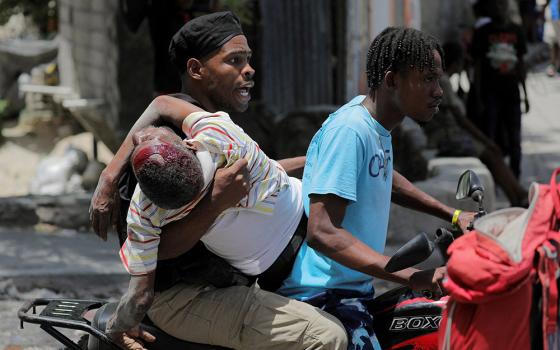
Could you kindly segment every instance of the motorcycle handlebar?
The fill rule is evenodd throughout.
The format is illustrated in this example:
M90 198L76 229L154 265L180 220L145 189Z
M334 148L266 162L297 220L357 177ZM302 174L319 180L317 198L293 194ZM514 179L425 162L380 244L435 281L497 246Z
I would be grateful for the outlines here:
M453 232L443 227L441 227L436 230L436 238L434 242L438 248L444 260L447 262L448 258L447 250L453 241L463 233L461 232Z

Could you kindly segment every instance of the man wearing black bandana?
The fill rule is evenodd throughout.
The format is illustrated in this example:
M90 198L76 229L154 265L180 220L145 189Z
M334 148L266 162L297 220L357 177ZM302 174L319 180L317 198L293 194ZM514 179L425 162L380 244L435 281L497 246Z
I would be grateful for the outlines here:
M138 324L149 310L149 315L159 327L177 337L194 342L215 344L238 349L258 348L291 349L337 349L346 347L346 335L339 322L329 315L308 305L264 291L257 287L237 286L225 288L217 288L209 284L179 284L158 294L153 298L140 283L134 284L132 278L129 290L120 303L115 317L108 324L108 334L126 349L141 349L140 341L153 341L152 336L139 328ZM184 94L174 95L213 113L220 110L242 112L247 110L254 71L249 64L251 52L237 19L232 13L224 12L200 17L188 23L173 38L170 47L170 57L180 70ZM173 258L184 251L186 236L184 232L188 226L190 235L197 236L196 232L206 232L221 212L243 197L245 193L220 197L213 192L206 202L201 202L189 216L165 227L162 236L158 258ZM92 201L94 228L100 236L106 237L106 226L99 222L100 212L110 212L112 193L116 192L116 182L127 165L132 149L131 136L147 125L142 122L137 122L114 158L105 170ZM303 166L302 158L279 162L287 170ZM149 107L138 121L161 114L161 110L154 110ZM232 175L238 175L242 166L238 166Z

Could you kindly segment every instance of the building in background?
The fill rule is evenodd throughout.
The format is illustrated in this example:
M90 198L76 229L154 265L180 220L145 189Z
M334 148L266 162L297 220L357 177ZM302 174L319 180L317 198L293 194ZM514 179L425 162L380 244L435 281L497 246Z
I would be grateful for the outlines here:
M249 24L243 23L255 53L253 64L257 70L257 84L252 97L275 115L286 115L310 106L327 105L339 105L354 95L367 91L365 80L365 57L371 40L384 28L391 25L404 25L426 30L440 36L442 32L449 32L457 21L450 14L461 15L458 9L470 5L470 0L398 0L394 1L376 0L282 0L245 0L209 1L208 9L217 9L246 5L251 9L243 14ZM59 60L61 71L61 84L73 87L83 101L94 101L98 111L95 118L104 120L97 127L97 135L112 129L115 140L120 140L152 98L154 89L153 81L154 59L147 21L142 22L134 34L125 25L119 6L127 1L101 0L59 0L59 28L61 40ZM83 107L78 103L72 107L77 111ZM458 3L463 7L457 7L449 2ZM436 19L447 17L447 22Z

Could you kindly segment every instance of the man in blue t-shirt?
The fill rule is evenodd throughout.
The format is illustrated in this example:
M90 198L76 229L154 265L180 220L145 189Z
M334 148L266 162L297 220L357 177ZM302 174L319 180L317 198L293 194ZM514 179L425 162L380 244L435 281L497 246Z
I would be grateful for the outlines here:
M436 39L417 30L406 28L388 28L375 38L369 49L367 60L369 95L356 97L329 116L312 140L308 150L303 180L304 207L309 219L307 240L299 252L290 276L284 281L279 293L306 301L338 317L344 325L348 334L349 349L381 349L372 328L373 320L365 305L374 295L372 276L408 285L415 289L439 290L438 283L444 272L442 268L425 273L411 268L392 274L383 271L389 258L382 254L385 244L391 201L457 223L464 229L473 217L473 213L462 213L443 204L418 189L392 168L393 155L390 132L408 116L419 122L428 122L437 111L443 93L438 81L442 74L442 50Z

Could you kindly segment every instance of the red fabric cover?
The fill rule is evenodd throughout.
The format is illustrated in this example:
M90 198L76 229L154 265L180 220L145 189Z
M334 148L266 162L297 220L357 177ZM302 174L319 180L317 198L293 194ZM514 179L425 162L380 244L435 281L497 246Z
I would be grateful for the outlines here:
M468 233L456 240L450 247L448 251L450 258L447 265L448 276L444 283L450 297L440 325L439 336L440 349L447 349L444 345L446 331L451 334L450 341L450 349L503 350L530 349L529 318L531 307L533 282L537 277L533 259L537 249L547 239L559 239L558 232L551 230L556 221L554 206L560 203L557 192L550 190L557 188L556 183L550 182L555 186L539 185L538 198L535 203L522 243L522 260L518 263L514 262L499 244L486 236L476 231ZM451 322L448 322L450 311L453 307ZM554 181L558 170L553 175Z

